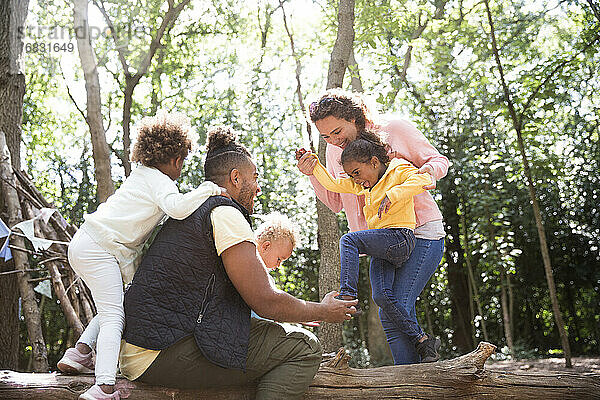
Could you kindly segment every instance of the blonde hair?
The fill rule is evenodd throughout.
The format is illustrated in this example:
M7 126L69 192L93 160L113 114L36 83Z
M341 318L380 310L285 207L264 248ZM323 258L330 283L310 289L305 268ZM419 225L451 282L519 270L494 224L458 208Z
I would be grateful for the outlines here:
M299 241L298 234L294 228L291 220L285 215L278 213L272 213L260 217L264 222L259 225L255 232L256 238L259 243L261 243L267 240L273 241L282 238L287 238L291 243L293 249Z

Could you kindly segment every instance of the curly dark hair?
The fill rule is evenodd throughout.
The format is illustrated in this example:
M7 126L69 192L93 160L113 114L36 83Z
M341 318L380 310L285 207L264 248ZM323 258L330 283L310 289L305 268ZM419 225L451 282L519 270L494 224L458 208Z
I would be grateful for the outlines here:
M347 162L352 161L363 163L368 163L373 157L377 157L381 163L387 165L390 160L388 154L388 145L382 141L381 137L374 132L369 131L361 132L357 139L349 143L344 149L341 155L340 163L343 165Z
M366 122L372 122L372 117L369 109L362 98L359 94L343 90L343 89L336 88L327 90L318 101L311 103L309 107L309 114L313 123L330 116L343 119L349 122L354 122L358 131L365 131Z
M234 168L238 168L251 162L251 155L245 147L237 141L237 134L232 128L223 126L211 129L208 133L207 142L207 153L204 165L205 175L206 179L218 184L223 182Z
M131 155L131 161L140 163L149 167L156 167L178 157L186 157L197 139L197 135L190 126L189 119L179 114L160 113L153 117L145 117L140 123L138 127L138 136Z

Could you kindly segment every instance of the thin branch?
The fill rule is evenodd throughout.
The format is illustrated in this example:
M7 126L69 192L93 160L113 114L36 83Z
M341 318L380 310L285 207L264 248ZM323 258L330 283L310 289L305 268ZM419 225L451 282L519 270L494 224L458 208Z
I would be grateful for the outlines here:
M23 273L34 272L43 271L43 269L25 269L21 270L13 270L4 272L0 272L0 276L7 275L9 275L19 273Z
M598 20L599 22L600 20L600 6L594 4L593 0L587 0L587 1L591 8L593 13Z
M42 265L49 262L55 261L68 262L68 260L66 257L62 256L54 256L37 262L38 265Z
M314 153L315 151L313 143L311 127L311 123L307 117L306 109L304 103L301 87L301 68L302 70L300 59L295 50L295 46L292 34L288 26L287 19L284 7L284 1L280 0L280 7L282 11L284 26L290 41L291 51L296 64L296 69L295 71L297 84L296 91L301 111L304 117L306 122L306 126L310 148L310 150Z
M124 167L127 161L128 161L123 152L113 147L112 144L108 144L110 151L112 152L118 157L121 162L123 167Z
M175 7L173 7L174 3L172 0L168 0L169 8L163 18L161 25L156 32L156 36L152 39L149 50L138 68L134 77L134 81L137 83L146 73L151 63L153 57L159 46L164 33L172 28L172 22L176 20L181 11L189 4L191 0L184 0Z
M104 1L100 0L100 4L98 4L97 0L93 0L94 5L99 9L104 17L106 22L109 27L119 58L126 76L130 75L129 67L125 55L127 51L128 53L127 45L119 45L118 41L117 32L104 6Z
M510 114L514 124L517 131L520 131L521 126L515 110L514 104L510 95L510 90L506 82L502 63L500 59L499 52L496 39L495 30L492 18L488 0L484 1L487 11L488 22L490 27L490 35L491 37L493 54L496 61L500 76L500 79L507 105Z
M520 114L519 125L522 126L522 122L524 115L529 108L532 102L535 98L540 90L545 86L552 77L567 65L577 58L580 54L584 52L596 42L600 39L600 34L596 34L595 38L589 43L585 45L581 51L574 55L568 60L564 60L556 66L550 74L538 85L534 91L529 97L525 105Z
M79 107L71 92L62 68L62 64L59 64L60 68L59 69L67 90L67 93L72 102L78 111L82 116L84 120L87 124L88 122L87 117L83 110Z

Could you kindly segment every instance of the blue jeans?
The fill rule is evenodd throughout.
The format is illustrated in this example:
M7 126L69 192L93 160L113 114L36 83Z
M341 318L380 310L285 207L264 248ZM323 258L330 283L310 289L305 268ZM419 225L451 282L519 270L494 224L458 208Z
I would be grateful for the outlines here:
M415 238L412 230L404 228L385 228L383 229L373 229L351 232L343 235L340 240L341 273L340 280L340 295L345 295L357 297L357 292L359 273L359 254L365 254L370 255L374 259L381 259L386 261L395 267L399 267L408 259L415 245Z
M386 228L351 232L343 236L340 241L341 267L341 282L340 295L357 296L357 289L359 269L359 253L371 255L370 274L374 301L386 314L399 330L405 333L415 344L424 335L416 321L403 306L396 294L393 286L396 269L402 267L403 263L408 260L415 246L415 239L414 234L411 230L403 228Z
M387 268L377 265L374 272L373 259L371 265L371 281L374 301L383 295L377 292L382 289L373 282L382 279L379 275L383 273L387 275L383 280L393 280L390 296L398 300L402 310L401 315L408 315L410 321L407 325L415 327L409 331L398 325L394 314L390 314L382 307L379 312L381 321L396 365L418 363L420 360L415 348L414 329L418 329L421 337L423 333L417 322L415 306L416 300L437 268L442 258L444 249L444 239L432 240L416 238L416 245L409 259L398 269Z

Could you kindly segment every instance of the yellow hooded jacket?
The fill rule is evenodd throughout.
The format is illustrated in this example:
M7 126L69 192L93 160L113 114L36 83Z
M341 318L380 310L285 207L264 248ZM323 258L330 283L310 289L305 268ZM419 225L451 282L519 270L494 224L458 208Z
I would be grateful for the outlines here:
M414 229L416 224L413 197L425 191L422 187L433 183L429 173L418 173L417 168L404 159L394 158L390 162L384 174L372 188L366 188L354 182L352 178L334 179L319 161L314 169L313 175L327 190L338 193L351 193L365 196L365 205L363 210L369 229L396 228L405 228ZM388 213L383 213L381 218L377 217L379 207L386 194L391 203Z

